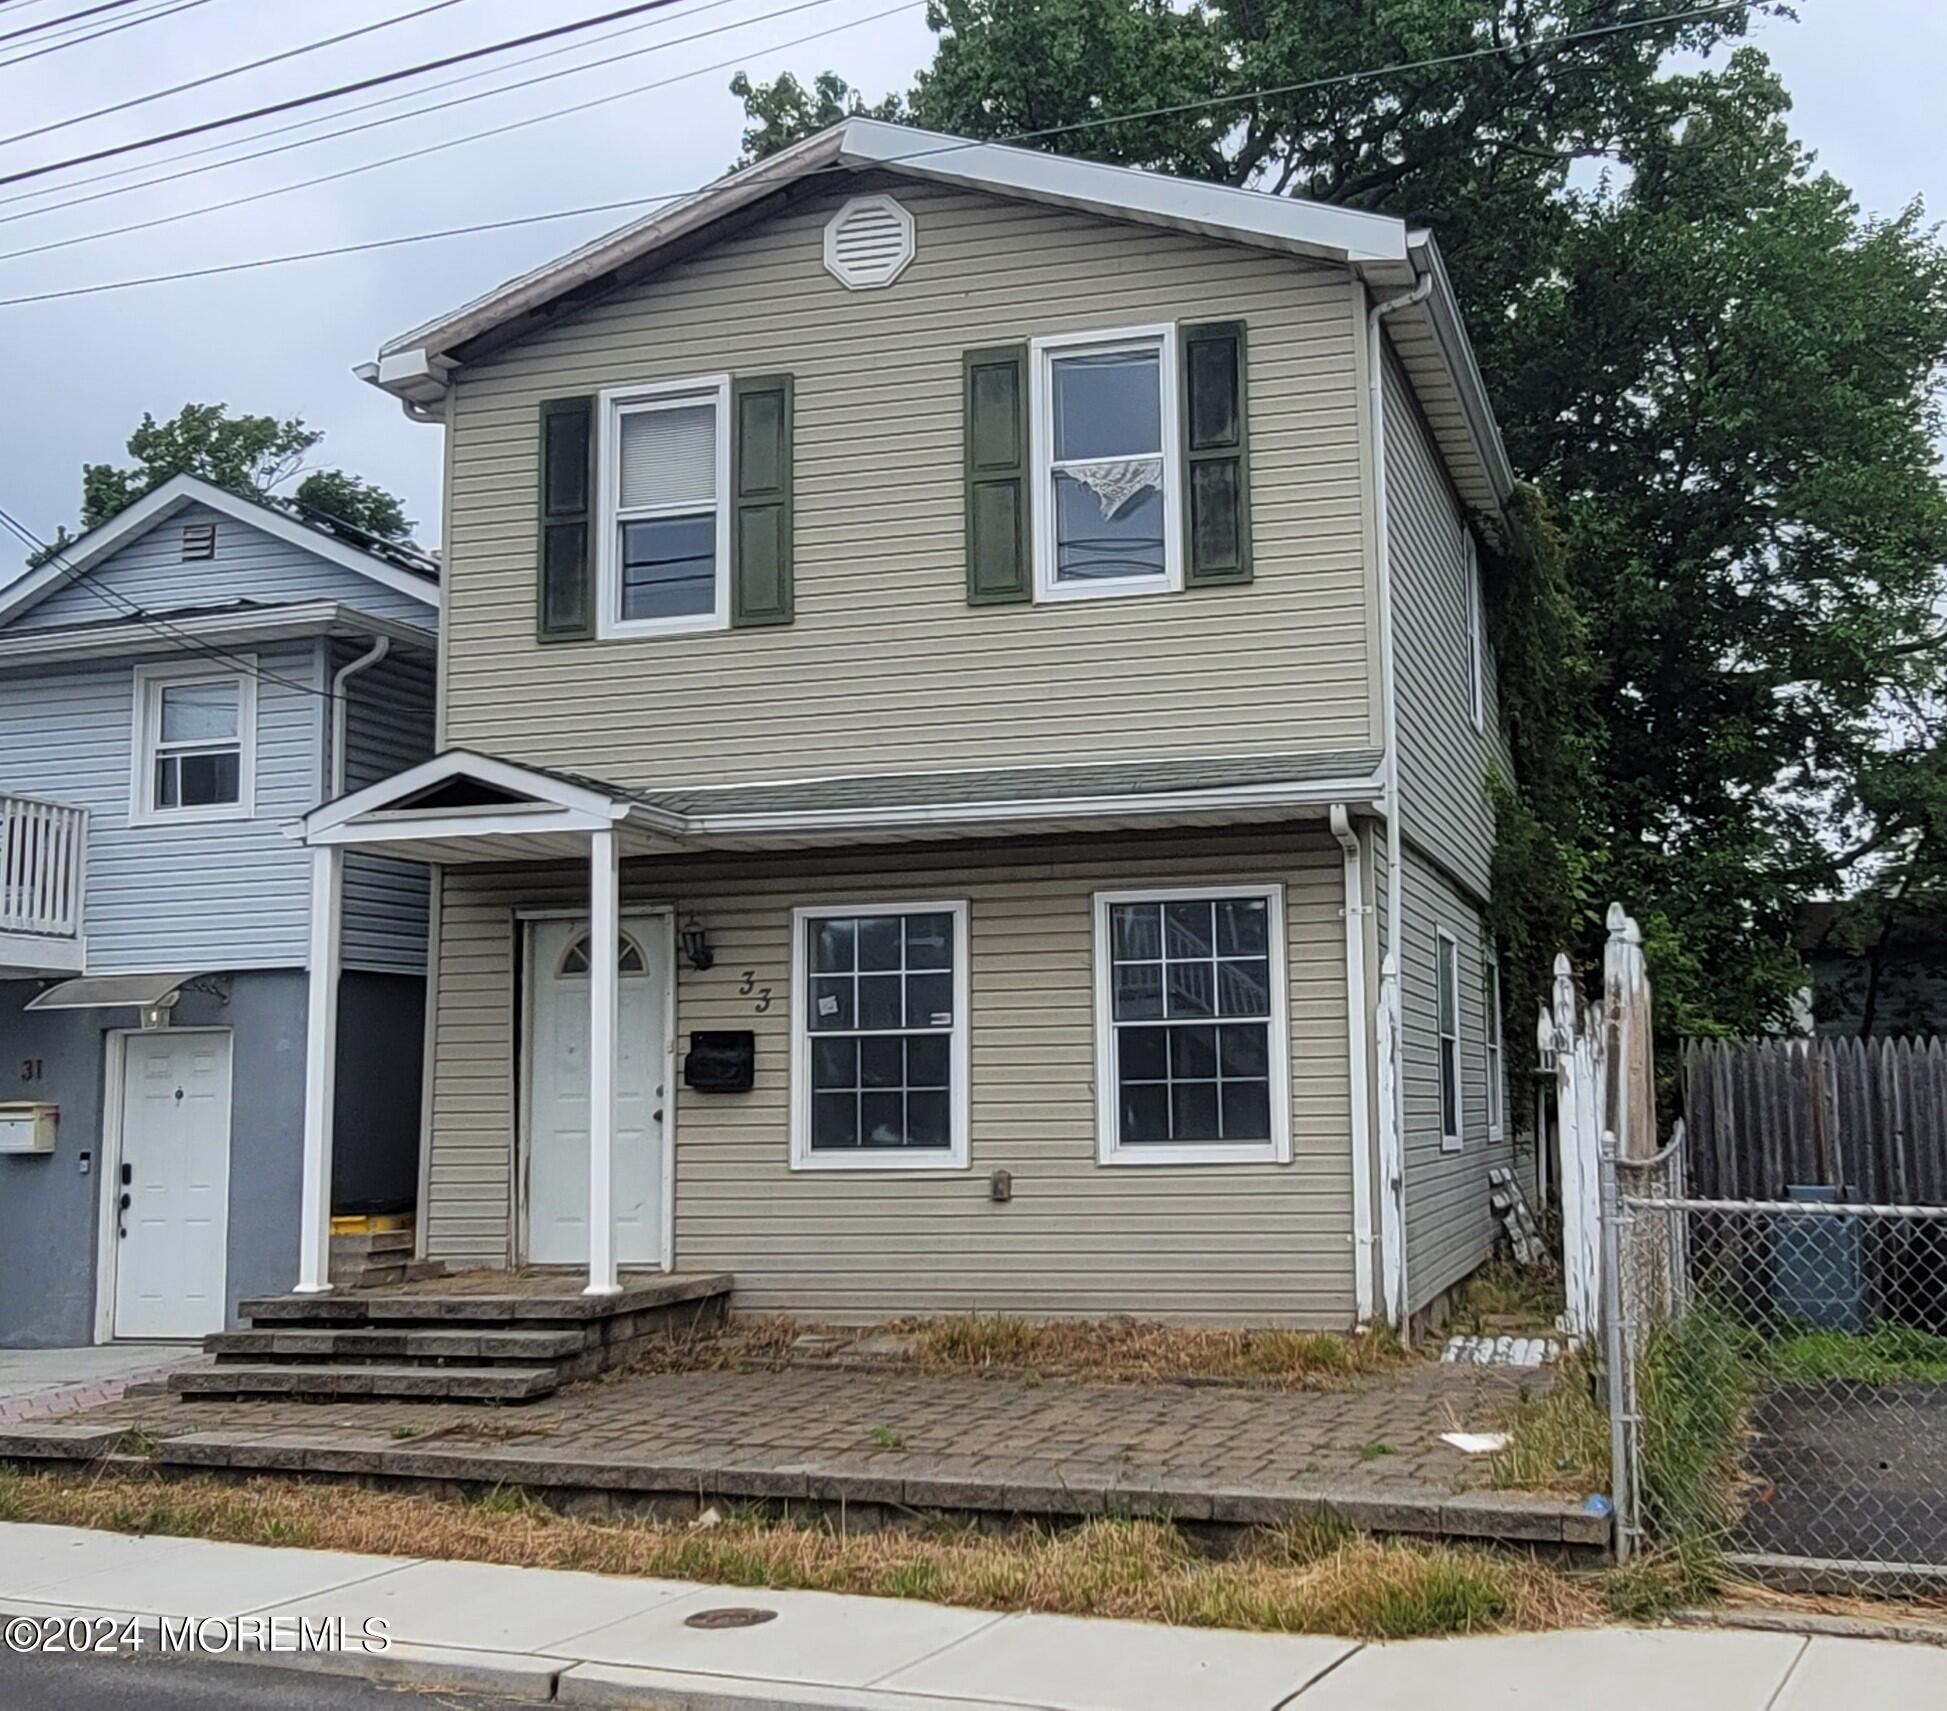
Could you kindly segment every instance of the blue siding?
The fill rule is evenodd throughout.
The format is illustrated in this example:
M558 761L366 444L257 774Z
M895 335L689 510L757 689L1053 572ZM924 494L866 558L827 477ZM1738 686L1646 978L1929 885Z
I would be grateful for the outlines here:
M375 783L430 757L434 751L434 670L431 655L395 652L356 676L347 684L345 790L350 791ZM419 973L425 968L429 881L424 866L354 851L346 852L343 955L348 967ZM362 643L332 643L333 672L366 650Z
M301 966L305 959L309 905L309 855L283 831L322 795L322 648L311 640L258 649L255 818L162 825L130 825L136 658L10 671L0 677L0 789L88 808L92 814L84 889L89 972ZM152 661L183 657L159 651L142 657Z
M375 615L433 627L435 607L203 505L189 504L90 568L88 580L108 586L151 613L246 600L263 603L326 599L343 601ZM123 614L82 582L55 588L11 621L11 629L37 629L98 622ZM183 525L214 522L217 551L212 559L184 562L181 555Z

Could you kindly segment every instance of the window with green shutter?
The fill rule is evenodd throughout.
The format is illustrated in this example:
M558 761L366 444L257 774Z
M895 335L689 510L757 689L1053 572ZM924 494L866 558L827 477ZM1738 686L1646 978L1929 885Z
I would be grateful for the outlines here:
M595 401L591 396L551 400L540 406L539 523L537 546L537 637L545 643L587 639L595 634L595 575L592 527L595 479L593 458Z
M788 374L737 379L732 385L732 422L731 623L739 628L788 624L793 618L793 380Z
M1183 454L1185 473L1185 581L1190 586L1245 582L1251 577L1246 381L1247 355L1244 323L1234 321L1189 325L1181 328Z
M1031 516L1028 401L1028 347L1018 345L970 351L964 357L966 569L968 602L975 604L1016 603L1032 599L1029 547Z

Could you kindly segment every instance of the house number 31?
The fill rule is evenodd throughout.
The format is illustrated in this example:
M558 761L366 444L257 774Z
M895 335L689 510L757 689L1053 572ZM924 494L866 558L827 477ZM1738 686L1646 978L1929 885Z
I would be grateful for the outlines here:
M748 997L755 996L756 1001L753 1007L755 1013L766 1013L771 1008L773 988L768 985L761 986L756 985L756 970L746 969L743 973L742 982L738 989L739 996Z
M44 1079L44 1061L38 1058L31 1058L22 1061L20 1068L20 1081L25 1082L36 1082Z

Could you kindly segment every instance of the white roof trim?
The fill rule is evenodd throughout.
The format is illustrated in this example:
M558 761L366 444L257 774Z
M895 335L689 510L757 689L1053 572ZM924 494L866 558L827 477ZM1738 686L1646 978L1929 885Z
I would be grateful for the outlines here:
M50 560L0 588L0 625L75 575L192 503L201 503L235 520L420 601L437 612L439 596L437 583L389 564L264 505L245 500L199 477L185 474L174 477L63 548L58 561Z
M0 633L0 660L13 665L188 649L188 639L207 645L256 644L321 634L387 638L404 645L432 650L437 644L436 630L370 614L336 601L312 601L173 616L167 613L152 615L156 628L130 617L118 621L104 605L104 619L97 623Z
M393 813L430 825L438 811L416 811L397 807L401 802L453 780L464 778L525 798L536 808L561 810L605 826L628 817L632 805L605 791L579 785L502 760L454 748L401 773L320 806L299 820L293 833L308 842L324 841L318 836L363 816ZM502 805L455 811L473 815L517 813L522 809Z

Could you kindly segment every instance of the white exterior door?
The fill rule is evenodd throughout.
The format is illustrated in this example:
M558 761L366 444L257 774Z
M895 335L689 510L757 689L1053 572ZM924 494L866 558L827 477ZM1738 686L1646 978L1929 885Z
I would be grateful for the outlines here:
M114 1334L121 1339L195 1338L223 1329L226 1318L225 1298L232 1041L229 1032L167 1030L124 1036L120 1122L121 1172L104 1189L117 1199Z
M589 1170L589 953L587 920L534 921L529 942L530 997L525 1260L533 1264L585 1265L588 1260ZM620 995L619 1062L616 1084L615 1157L612 1186L616 1257L619 1265L651 1266L663 1263L665 1073L667 1061L667 938L662 917L625 916L618 959Z

